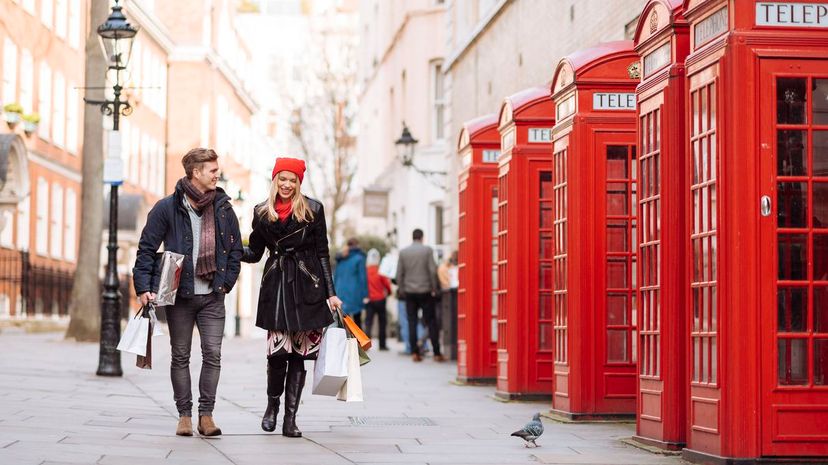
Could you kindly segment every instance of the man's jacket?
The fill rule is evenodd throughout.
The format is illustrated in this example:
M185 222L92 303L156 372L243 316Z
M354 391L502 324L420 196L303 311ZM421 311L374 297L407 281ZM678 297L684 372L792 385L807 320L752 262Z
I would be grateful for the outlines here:
M185 255L180 282L176 298L192 298L194 293L193 241L201 238L193 238L191 221L185 206L183 189L177 187L173 194L160 200L150 211L139 242L133 277L136 293L140 295L145 292L157 292L160 276L159 261L156 257L160 246L164 244L164 250L179 253ZM220 288L226 293L232 289L239 275L241 258L243 253L238 220L230 202L230 198L221 188L217 188L214 204L216 251L216 272L212 282L212 288L215 292Z

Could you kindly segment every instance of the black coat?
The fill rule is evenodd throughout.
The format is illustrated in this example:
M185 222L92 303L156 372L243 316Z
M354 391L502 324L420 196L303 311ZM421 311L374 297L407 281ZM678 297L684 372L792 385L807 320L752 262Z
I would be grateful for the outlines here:
M193 248L192 226L189 214L183 203L185 197L182 189L177 186L175 192L157 202L148 215L146 224L141 234L133 274L133 279L136 292L139 295L145 292L157 292L160 276L159 262L156 253L163 242L165 250L185 255L179 287L176 298L192 298L194 293L194 275L192 254ZM216 272L211 286L215 290L221 289L226 293L232 289L239 275L241 258L243 253L238 220L230 202L230 198L221 188L217 188L214 203L216 250Z
M285 221L271 221L264 215L258 213L258 205L254 211L253 227L242 261L252 263L259 262L266 248L270 253L265 265L259 296L256 326L267 330L300 331L323 328L334 322L326 302L327 298L335 295L331 273L325 216L321 202L305 197L314 216L312 222L296 221L292 215Z

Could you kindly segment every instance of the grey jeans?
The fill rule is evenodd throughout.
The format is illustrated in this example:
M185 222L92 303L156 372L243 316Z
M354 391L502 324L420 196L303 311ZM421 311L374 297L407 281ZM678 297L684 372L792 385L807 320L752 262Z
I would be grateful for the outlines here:
M170 335L171 353L171 378L176 406L180 416L192 416L192 392L189 366L194 326L198 327L201 342L202 366L199 381L199 415L211 416L214 407L220 372L221 348L225 323L224 293L215 292L206 295L197 295L192 298L178 299L175 305L167 308L166 313Z

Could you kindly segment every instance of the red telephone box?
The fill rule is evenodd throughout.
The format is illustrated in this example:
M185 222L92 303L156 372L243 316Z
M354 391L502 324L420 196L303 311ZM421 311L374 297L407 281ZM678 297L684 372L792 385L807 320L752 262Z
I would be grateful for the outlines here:
M686 146L689 193L686 201L688 269L686 306L689 317L689 425L686 456L696 459L730 458L807 457L820 462L828 453L828 180L828 2L822 1L686 0L683 8L690 24L691 52L685 61L688 73Z
M684 212L688 190L686 183L685 128L685 58L689 52L689 30L683 15L682 0L650 0L641 14L635 37L636 50L641 58L642 82L637 88L638 122L638 216L639 220L638 237L638 300L639 360L636 440L669 449L680 449L685 444L687 383L686 372L685 255L686 228Z
M552 271L552 221L553 215L551 154L551 130L554 125L554 107L547 88L530 88L506 98L500 109L499 126L502 153L499 163L498 235L497 344L497 382L496 395L506 399L525 398L549 399L552 390L552 364L553 334L551 301L553 292Z
M491 114L466 122L459 136L457 151L461 161L461 171L459 175L459 230L458 263L459 273L458 306L458 381L470 383L494 383L496 374L497 348L497 301L493 294L497 286L496 264L497 256L497 245L496 240L498 217L497 164L500 153L500 137L497 127L497 115Z
M553 189L555 205L554 306L555 376L552 412L576 419L633 414L636 410L636 204L636 87L638 76L638 57L630 40L604 44L564 57L556 67L552 87L557 123L553 131Z

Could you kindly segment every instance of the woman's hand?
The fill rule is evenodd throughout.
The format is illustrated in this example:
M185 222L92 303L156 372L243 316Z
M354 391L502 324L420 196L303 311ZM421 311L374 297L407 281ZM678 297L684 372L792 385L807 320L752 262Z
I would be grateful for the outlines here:
M343 302L336 296L332 296L327 300L330 307L332 311L335 309L342 309L342 306Z

